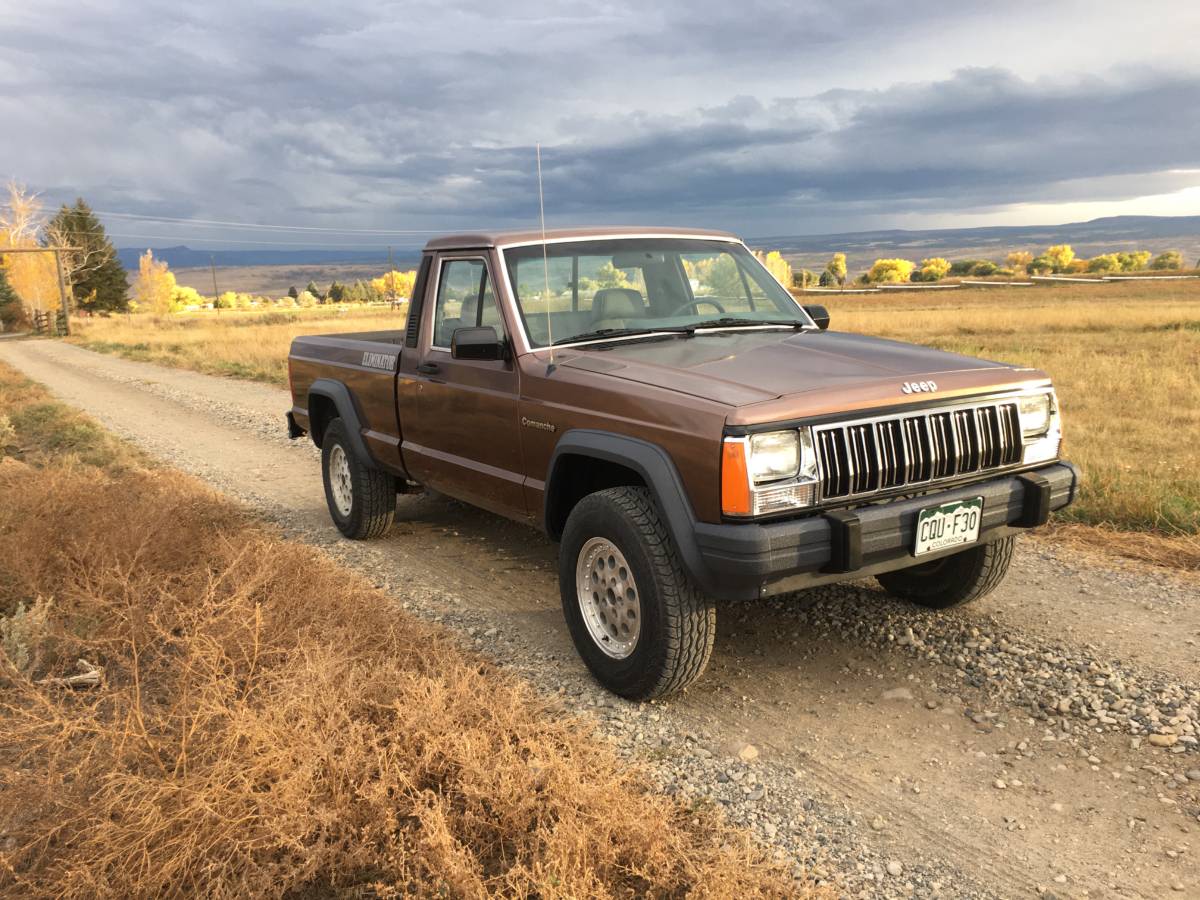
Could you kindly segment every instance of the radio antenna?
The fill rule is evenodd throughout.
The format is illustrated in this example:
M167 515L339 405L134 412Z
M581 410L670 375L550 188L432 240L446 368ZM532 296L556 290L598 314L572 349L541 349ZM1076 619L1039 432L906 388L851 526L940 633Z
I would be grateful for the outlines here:
M539 210L543 255L544 283L544 297L547 332L547 342L549 349L549 363L553 368L554 360L553 340L551 326L549 277L548 270L548 248L546 242L546 233L544 207L544 199L540 145L540 142L535 145L536 149Z

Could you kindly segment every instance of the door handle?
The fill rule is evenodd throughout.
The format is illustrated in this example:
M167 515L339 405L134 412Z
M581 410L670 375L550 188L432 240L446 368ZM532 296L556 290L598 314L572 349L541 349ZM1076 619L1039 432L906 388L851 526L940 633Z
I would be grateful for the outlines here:
M423 374L435 374L439 372L440 368L437 363L433 363L422 363L417 366L417 372Z

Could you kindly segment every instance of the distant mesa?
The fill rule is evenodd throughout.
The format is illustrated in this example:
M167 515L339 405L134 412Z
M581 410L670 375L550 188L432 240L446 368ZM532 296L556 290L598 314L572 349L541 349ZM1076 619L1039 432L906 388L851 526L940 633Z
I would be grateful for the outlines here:
M1085 222L1049 225L993 226L968 228L914 230L896 229L809 235L765 235L748 237L747 241L752 247L778 250L789 256L844 251L851 255L890 256L892 249L919 248L922 255L929 256L934 249L947 256L966 250L983 255L990 249L998 252L1020 247L1068 243L1087 253L1123 249L1123 245L1133 243L1157 250L1173 241L1172 247L1185 250L1185 257L1200 254L1200 216L1129 216L1102 217ZM172 269L210 266L210 258L220 267L351 264L387 264L387 250L321 249L276 250L204 250L181 246L152 248L156 258L166 261ZM147 247L123 247L117 252L126 270L137 270L137 258ZM417 263L419 254L411 247L395 251L396 268L409 269ZM692 222L699 227L714 223Z
M386 249L356 250L330 250L312 249L290 250L212 250L194 249L184 245L152 248L155 259L164 260L172 270L209 266L213 263L220 267L350 264L388 265L388 253ZM117 254L127 271L137 271L138 259L147 247L120 247ZM410 248L394 253L395 264L401 268L410 268L416 264L418 256Z

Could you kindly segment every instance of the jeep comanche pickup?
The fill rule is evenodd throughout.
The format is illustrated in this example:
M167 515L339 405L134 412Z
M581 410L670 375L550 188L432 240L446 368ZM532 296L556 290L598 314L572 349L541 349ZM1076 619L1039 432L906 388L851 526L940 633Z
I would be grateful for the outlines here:
M830 332L824 307L799 305L733 234L697 230L595 228L536 233L464 234L434 239L423 252L405 330L297 338L288 357L293 406L287 416L290 436L309 434L322 453L325 492L333 522L350 539L382 535L393 519L397 494L428 488L540 528L559 543L559 578L564 614L576 647L590 670L608 688L627 697L649 697L684 688L702 673L714 642L716 600L745 600L871 575L892 595L939 610L980 597L999 585L1011 561L1015 535L1073 501L1078 473L1060 458L1060 410L1045 373L855 334Z

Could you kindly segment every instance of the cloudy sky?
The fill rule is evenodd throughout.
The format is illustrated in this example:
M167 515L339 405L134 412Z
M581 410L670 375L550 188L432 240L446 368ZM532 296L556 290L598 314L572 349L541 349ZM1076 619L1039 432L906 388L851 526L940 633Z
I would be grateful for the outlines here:
M81 194L99 211L120 246L189 242L196 247L420 243L418 236L368 233L530 225L537 218L534 143L542 144L548 223L631 222L725 227L753 236L854 230L1070 221L1120 213L1200 214L1200 2L1023 2L892 2L622 0L288 4L247 0L0 1L0 177L14 176L56 203ZM223 222L291 225L294 231L234 228Z

